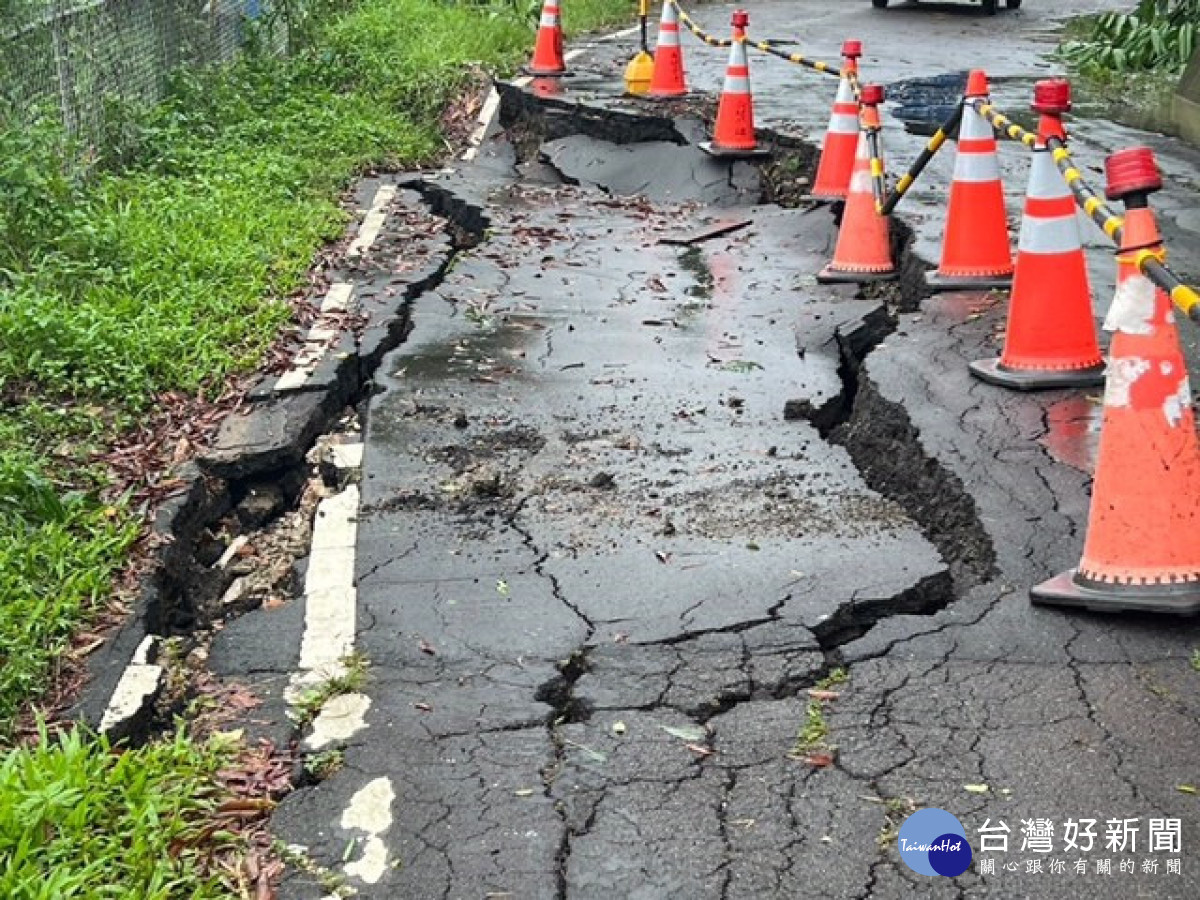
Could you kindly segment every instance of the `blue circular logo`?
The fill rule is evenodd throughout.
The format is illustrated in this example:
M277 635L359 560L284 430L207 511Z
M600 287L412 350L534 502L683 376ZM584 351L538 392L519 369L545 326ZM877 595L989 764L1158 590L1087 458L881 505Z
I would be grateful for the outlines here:
M970 867L973 855L965 830L957 818L948 812L938 808L927 808L916 811L905 820L898 834L898 848L902 859L910 869L922 875L954 877L960 875Z

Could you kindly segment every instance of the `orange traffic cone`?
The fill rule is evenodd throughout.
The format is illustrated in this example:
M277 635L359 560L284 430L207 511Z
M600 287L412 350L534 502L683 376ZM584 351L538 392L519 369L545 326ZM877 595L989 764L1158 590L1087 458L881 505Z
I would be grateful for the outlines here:
M862 128L858 141L855 162L833 260L816 276L819 283L860 282L891 280L897 276L891 259L889 225L887 217L880 215L876 207L872 184L870 157L866 130L880 128L878 104L883 102L884 93L881 85L866 85L861 88Z
M680 40L678 12L672 0L664 0L654 57L653 71L648 96L652 98L668 98L682 96L687 93Z
M713 140L699 144L702 149L714 156L741 158L770 155L765 151L757 149L754 124L753 106L745 41L745 29L748 24L748 13L737 9L732 16L733 34L724 86L719 102Z
M537 76L563 76L569 74L565 66L563 50L563 37L560 20L560 8L557 0L544 0L532 62L522 70L527 74Z
M1036 83L1033 110L1042 113L1038 131L1039 141L1033 151L1031 171L1019 239L1017 261L1009 309L1004 351L1001 358L971 362L971 373L989 383L1022 390L1093 386L1104 382L1104 366L1095 331L1087 269L1076 217L1076 204L1045 143L1050 136L1066 140L1060 116L1071 108L1069 81L1054 78Z
M857 75L857 60L862 54L861 41L844 41L842 50L843 66L811 194L814 199L839 200L846 198L856 155L859 129L858 119L859 107L853 92L851 77Z
M937 271L926 275L927 284L935 290L1007 288L1011 284L1013 269L1005 211L1004 197L996 155L995 134L990 124L969 106L964 109L961 123L940 264ZM983 70L972 70L969 75L965 97L988 97L987 79Z
M1118 257L1118 288L1104 328L1113 331L1100 438L1086 540L1080 565L1031 589L1033 602L1082 606L1092 609L1192 613L1200 610L1200 549L1193 537L1200 516L1200 454L1187 371L1175 330L1171 301L1141 273L1135 260L1144 252L1162 253L1161 239L1146 197L1162 183L1151 149L1138 147L1112 154L1106 163L1109 199L1124 198L1127 210Z

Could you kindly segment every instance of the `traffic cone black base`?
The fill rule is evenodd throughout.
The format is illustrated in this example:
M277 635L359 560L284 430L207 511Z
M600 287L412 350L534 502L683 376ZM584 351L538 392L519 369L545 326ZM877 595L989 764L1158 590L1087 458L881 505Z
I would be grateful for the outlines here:
M899 276L896 271L876 272L858 272L835 269L830 263L816 275L817 282L821 284L857 283L893 281Z
M761 147L757 147L753 149L741 149L721 147L716 145L711 141L705 141L698 145L700 149L709 155L717 159L763 159L771 157L771 150Z
M1032 602L1039 605L1055 605L1079 607L1098 612L1144 612L1192 615L1200 612L1200 581L1138 585L1121 585L1120 591L1112 590L1110 586L1083 578L1073 568L1032 588L1030 594Z
M969 369L974 376L987 383L1012 389L1029 391L1064 388L1083 388L1104 385L1106 368L1103 364L1082 369L1056 371L1038 370L1024 370L1003 366L998 358L969 362Z
M940 274L935 270L926 271L925 278L926 285L932 290L939 292L944 291L1001 290L1008 290L1012 284L1012 276L949 276Z
M577 73L569 70L560 72L552 71L543 71L535 70L527 66L522 66L520 70L522 74L532 77L545 78L569 78L574 77Z

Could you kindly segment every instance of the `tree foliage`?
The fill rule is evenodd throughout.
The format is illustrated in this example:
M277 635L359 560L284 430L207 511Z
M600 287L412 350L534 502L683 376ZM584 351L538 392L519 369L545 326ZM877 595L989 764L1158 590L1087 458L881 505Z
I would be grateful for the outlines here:
M1096 17L1090 33L1081 39L1064 43L1060 56L1079 69L1124 72L1155 70L1178 71L1186 65L1200 42L1200 0L1140 0L1134 10L1128 13L1108 13Z

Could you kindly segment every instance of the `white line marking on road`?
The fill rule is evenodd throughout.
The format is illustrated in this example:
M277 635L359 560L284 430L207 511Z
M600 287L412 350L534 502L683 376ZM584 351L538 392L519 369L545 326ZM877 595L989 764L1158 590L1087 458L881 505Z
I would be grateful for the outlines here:
M148 634L138 646L112 694L102 717L99 728L101 733L107 733L139 713L146 703L160 690L165 674L163 667L150 662L151 652L156 650L158 638Z
M388 852L381 836L392 826L392 807L396 795L391 780L386 777L378 777L355 793L341 818L341 827L346 830L359 830L368 833L361 858L345 866L346 875L360 879L367 884L376 884L386 872Z
M305 627L300 650L299 670L293 675L286 694L287 701L294 705L305 690L346 673L344 659L352 652L355 638L357 594L354 584L355 551L358 509L360 496L357 485L351 485L339 493L320 502L315 515L308 568L305 583Z
M620 31L605 35L595 39L593 43L603 43L621 39L638 34L640 31L640 25L624 29Z
M492 87L481 109L477 122L477 126L470 136L468 149L463 153L461 159L468 161L473 159L478 155L479 147L490 134L497 119L500 105L500 94ZM573 61L586 53L594 44L618 40L640 33L640 26L634 26L596 39L590 44L568 51L564 56L564 62ZM530 76L522 76L514 80L514 84L520 87L528 86L534 79Z
M381 232L386 220L386 208L395 196L398 189L393 185L383 185L377 190L370 209L364 218L359 230L359 234L347 249L347 256L360 255L369 249Z
M333 322L332 317L353 307L353 283L334 282L330 286L320 306L320 314L307 333L302 347L293 361L292 367L275 382L274 391L281 392L302 388L341 333L340 323Z
M354 287L354 283L342 282L332 282L321 304L321 313L343 312L350 308Z
M462 156L462 160L470 160L476 158L480 146L491 132L497 119L501 100L499 92L492 86L477 118L477 126L469 138L469 146Z
M371 705L371 699L363 694L351 693L335 696L326 702L312 723L311 732L304 742L305 747L310 750L320 750L324 747L343 743L366 727L365 717Z

